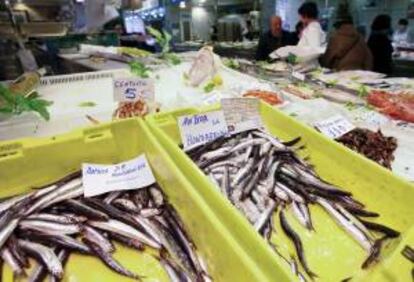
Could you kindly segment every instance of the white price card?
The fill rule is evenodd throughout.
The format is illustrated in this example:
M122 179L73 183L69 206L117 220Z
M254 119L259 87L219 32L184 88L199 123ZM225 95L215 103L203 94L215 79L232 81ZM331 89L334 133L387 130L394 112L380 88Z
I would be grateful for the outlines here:
M221 111L215 111L199 114L182 116L178 118L179 127L184 148L188 148L197 145L203 144L216 139L228 133L228 129L223 112Z
M256 98L225 98L221 100L222 109L224 113L227 124L229 128L229 133L236 133L252 129L263 127L262 120L259 112L260 100Z
M340 137L354 129L355 127L350 121L343 116L341 115L336 115L328 119L318 122L314 123L314 125L317 129L330 138L335 139Z
M302 73L295 71L293 71L292 74L293 77L301 81L305 81L306 77L306 75Z
M145 79L134 77L130 77L126 78L115 78L113 82L114 94L114 100L118 102L133 102L139 100L150 101L154 101L155 97L155 90L154 81L151 79Z
M113 191L124 190L129 190L143 188L155 183L155 178L144 154L125 162L114 165L106 165L86 163L82 164L82 177L84 189L84 197L91 197Z

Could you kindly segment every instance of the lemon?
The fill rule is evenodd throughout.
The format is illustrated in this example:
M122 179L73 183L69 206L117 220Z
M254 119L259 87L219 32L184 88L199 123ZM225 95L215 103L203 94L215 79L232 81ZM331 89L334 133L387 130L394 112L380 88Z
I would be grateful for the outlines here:
M221 76L222 75L217 74L213 77L212 82L213 82L215 86L219 86L223 84L223 80Z

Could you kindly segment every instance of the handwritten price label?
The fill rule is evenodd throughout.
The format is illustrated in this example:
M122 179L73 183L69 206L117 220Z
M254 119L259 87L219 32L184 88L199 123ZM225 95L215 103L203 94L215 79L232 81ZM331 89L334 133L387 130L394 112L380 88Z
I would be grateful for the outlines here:
M355 127L351 122L341 115L336 115L328 119L318 122L317 122L313 125L321 132L330 138L335 139L340 137L354 129Z
M222 109L224 113L226 121L229 127L229 133L236 133L252 129L259 128L263 126L261 117L259 112L260 100L256 98L226 98L221 100Z
M114 100L120 102L131 102L139 100L150 101L154 101L155 97L155 90L154 83L152 79L144 79L132 77L128 78L118 78L114 79L113 88L114 86Z
M215 111L201 114L191 115L182 116L178 118L180 132L184 148L188 148L197 145L203 144L216 139L228 133L227 123L226 123L224 115L222 111Z
M82 175L84 190L84 197L91 197L113 191L137 189L145 187L155 183L155 179L151 169L145 156L146 155L140 155L139 157L116 165L107 165L84 163L82 166Z

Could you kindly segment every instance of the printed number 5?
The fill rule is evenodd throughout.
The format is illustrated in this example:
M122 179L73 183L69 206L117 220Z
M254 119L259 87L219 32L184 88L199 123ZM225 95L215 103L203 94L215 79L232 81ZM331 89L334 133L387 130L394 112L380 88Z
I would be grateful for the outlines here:
M135 99L136 97L136 89L134 88L127 88L125 91L125 97L128 99Z

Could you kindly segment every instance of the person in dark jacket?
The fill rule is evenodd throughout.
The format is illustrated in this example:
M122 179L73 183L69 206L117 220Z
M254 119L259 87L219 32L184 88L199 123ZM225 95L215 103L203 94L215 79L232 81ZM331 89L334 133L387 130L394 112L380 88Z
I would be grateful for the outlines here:
M392 56L393 50L392 43L390 39L391 29L391 16L383 14L376 17L373 22L371 26L371 33L368 41L368 45L373 55L373 71L383 73L388 75L392 73Z
M346 1L339 5L336 21L334 25L336 29L329 40L326 52L321 59L322 66L338 71L347 70L371 70L372 68L373 60L371 52L366 43L364 38L356 29L353 24L353 20L349 12L349 7Z
M278 16L272 16L270 20L270 30L264 34L260 37L258 47L256 53L256 60L265 60L269 59L269 54L281 47L289 45L293 45L291 33L288 32L282 29L282 19Z

